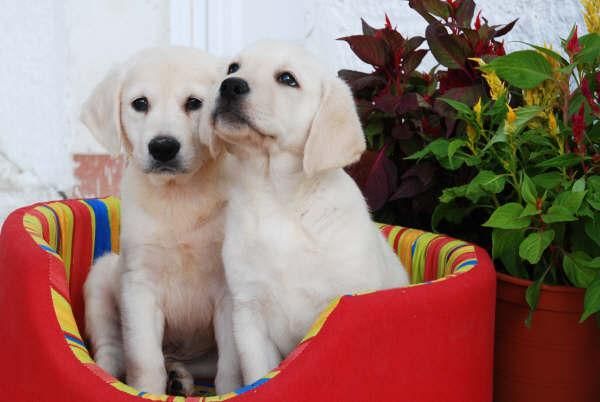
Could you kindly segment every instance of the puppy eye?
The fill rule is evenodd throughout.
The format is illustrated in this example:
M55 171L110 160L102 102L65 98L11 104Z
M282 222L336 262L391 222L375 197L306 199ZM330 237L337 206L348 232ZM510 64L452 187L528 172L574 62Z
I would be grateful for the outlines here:
M228 68L227 75L234 73L239 70L240 67L238 63L231 63Z
M185 107L186 112L196 111L196 110L200 109L203 103L202 101L198 99L193 97L190 97L186 100Z
M147 98L145 97L140 97L132 101L131 105L135 111L140 112L147 112L149 109L149 102Z
M299 87L299 85L294 76L289 72L284 72L277 76L277 81L285 85L292 87Z

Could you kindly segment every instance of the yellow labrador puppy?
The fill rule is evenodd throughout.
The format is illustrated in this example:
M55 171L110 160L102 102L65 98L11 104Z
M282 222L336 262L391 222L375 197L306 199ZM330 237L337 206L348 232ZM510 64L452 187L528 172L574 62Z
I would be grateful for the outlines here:
M222 267L223 213L224 200L217 188L217 162L211 158L207 147L199 142L197 132L210 130L209 118L217 83L222 75L222 64L216 59L198 50L183 48L156 48L143 51L110 73L96 88L83 107L82 120L101 143L112 153L123 152L128 160L122 183L121 254L102 257L92 268L85 286L86 326L95 359L100 366L117 378L126 373L126 382L133 387L154 394L164 394L171 379L170 392L189 395L193 388L193 376L214 375L214 339L221 349L218 357L216 385L219 392L228 392L239 386L241 381L231 331L231 307Z
M213 115L214 131L203 131L215 155L224 144L229 154L226 169L228 196L223 253L226 276L233 298L233 319L234 335L240 357L244 382L250 384L275 367L299 342L318 314L334 296L369 289L391 288L408 284L407 273L371 220L365 201L357 186L342 168L358 160L365 147L365 142L351 93L346 84L324 68L302 48L283 43L269 41L259 43L243 51L229 66L229 76L222 83Z

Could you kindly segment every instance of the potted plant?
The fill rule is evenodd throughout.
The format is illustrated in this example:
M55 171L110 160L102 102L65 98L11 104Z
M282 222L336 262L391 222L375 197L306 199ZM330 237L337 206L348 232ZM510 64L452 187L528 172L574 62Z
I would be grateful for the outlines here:
M386 26L379 31L363 22L363 34L344 38L361 60L375 66L371 74L342 70L339 75L347 80L354 90L371 152L352 171L379 220L443 231L478 243L489 249L498 267L498 286L495 391L495 402L546 401L600 401L600 216L600 4L591 0L582 0L589 34L579 37L575 28L563 43L562 53L539 46L505 55L503 44L495 39L511 30L515 22L502 26L490 26L475 10L475 4L468 0L409 0L409 5L429 22L425 36L429 49L440 65L427 73L418 71L415 62L421 60L425 50L420 48L424 38L404 38L395 32L386 16Z
M468 162L451 173L435 160L414 161L404 159L437 138L453 138L456 130L456 114L452 108L439 100L441 96L462 101L472 105L481 97L486 97L486 84L472 57L485 57L505 54L503 44L496 39L509 32L515 22L502 26L491 26L478 13L475 17L475 4L472 0L456 1L437 1L411 0L410 5L422 15L429 24L424 37L403 37L392 25L388 17L383 28L377 30L363 21L363 34L340 38L348 43L361 60L373 66L371 73L343 70L338 73L353 89L367 139L368 149L360 163L351 168L350 172L361 188L377 220L418 228L429 229L432 211L443 188L466 183L477 173ZM426 40L439 65L426 73L417 70L428 50L421 47ZM465 230L462 237L478 231Z
M600 42L599 25L588 25L589 34L578 38L577 26L563 42L563 54L537 46L490 60L476 59L490 89L490 100L479 100L474 106L450 99L442 99L457 111L460 129L453 139L437 139L408 159L419 159L433 157L452 171L468 158L479 172L469 183L444 189L437 208L446 216L454 211L474 210L485 211L488 218L481 226L490 229L492 255L502 269L498 274L495 388L495 402L546 401L598 401L600 397L600 298ZM597 6L588 1L589 9L596 7L595 21L599 21ZM459 216L470 219L461 212Z

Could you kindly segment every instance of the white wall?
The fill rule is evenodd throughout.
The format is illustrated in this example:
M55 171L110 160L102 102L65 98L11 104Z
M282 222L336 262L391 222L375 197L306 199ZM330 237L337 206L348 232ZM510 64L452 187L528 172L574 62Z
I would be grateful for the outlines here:
M57 189L69 193L74 184L72 153L95 153L103 151L79 121L80 104L110 68L141 48L172 43L197 46L223 56L232 55L245 45L264 37L274 37L303 43L334 69L345 68L370 69L354 56L345 42L335 41L338 37L360 33L362 16L374 27L382 27L385 12L404 35L423 34L425 24L422 19L401 0L0 0L0 144L0 222L7 211L19 205L48 198L57 198ZM557 48L560 36L566 36L574 21L584 30L579 0L478 0L478 4L491 23L505 23L516 17L521 18L516 28L506 38L509 50L523 46L513 41L531 41L539 44L549 39Z
M104 152L79 121L80 105L111 66L123 60L136 50L150 46L169 44L169 0L0 0L0 87L3 93L0 97L0 223L10 210L36 201L59 198L58 189L69 194L74 185L72 153Z

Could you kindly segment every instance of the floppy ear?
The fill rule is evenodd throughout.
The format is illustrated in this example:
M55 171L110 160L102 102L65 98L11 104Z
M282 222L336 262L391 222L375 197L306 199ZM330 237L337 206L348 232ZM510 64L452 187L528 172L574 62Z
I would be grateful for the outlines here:
M214 132L210 134L208 144L209 149L211 157L215 159L223 152L224 148L222 140L221 140Z
M121 97L122 74L120 69L114 69L97 85L90 96L83 105L80 117L81 121L85 124L94 136L111 154L117 154L121 152L123 145L127 148L128 141L125 137L122 126L120 109L121 107L120 95Z
M344 167L357 161L366 148L365 140L360 121L356 111L356 107L349 87L340 78L334 78L325 83L320 106L313 120L304 149L303 170L309 176L325 170Z

